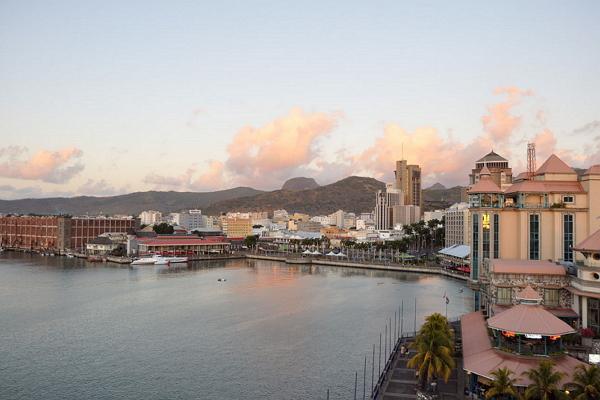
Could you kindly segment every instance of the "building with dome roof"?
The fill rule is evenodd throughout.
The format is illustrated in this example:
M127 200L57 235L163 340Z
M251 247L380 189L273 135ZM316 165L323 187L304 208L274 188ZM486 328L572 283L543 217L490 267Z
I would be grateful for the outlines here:
M498 183L494 178L494 169L508 169L508 162L492 151L477 162L471 177L475 182L468 188L471 241L471 282L478 283L484 262L494 259L527 260L548 260L570 264L574 263L576 259L583 260L583 255L574 253L573 246L600 228L600 166L592 166L581 176L556 155L551 155L536 171L533 177L516 181L507 186ZM485 305L478 302L477 306Z
M493 182L501 188L505 188L511 185L512 181L512 170L509 166L508 160L493 151L493 150L475 162L475 167L469 176L470 181L470 185L475 185L480 179L483 168L486 168Z

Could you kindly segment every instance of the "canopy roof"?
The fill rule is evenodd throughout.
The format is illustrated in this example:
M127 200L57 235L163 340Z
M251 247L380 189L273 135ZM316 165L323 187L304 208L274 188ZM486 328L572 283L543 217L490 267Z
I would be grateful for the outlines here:
M596 251L596 252L600 251L600 230L597 231L585 239L574 247L574 250L579 251Z
M514 373L517 386L527 386L532 382L522 373L530 369L539 367L540 357L519 356L493 349L490 342L484 318L481 312L472 312L461 317L461 331L463 347L463 366L464 370L489 379L494 380L492 372L500 368L506 367ZM566 373L560 385L572 381L573 372L578 365L586 365L571 356L552 357L556 370Z
M439 251L440 254L446 255L459 258L467 258L470 254L470 246L464 245L454 245L445 248Z
M576 332L576 330L546 310L542 306L536 305L531 305L519 304L495 316L488 319L487 323L490 328L500 330L513 332L521 334L539 334L545 336L560 336Z
M481 174L479 181L470 187L468 191L470 193L502 193L502 190L498 186L492 179L487 168L488 167L484 167L481 171L487 170L487 174Z

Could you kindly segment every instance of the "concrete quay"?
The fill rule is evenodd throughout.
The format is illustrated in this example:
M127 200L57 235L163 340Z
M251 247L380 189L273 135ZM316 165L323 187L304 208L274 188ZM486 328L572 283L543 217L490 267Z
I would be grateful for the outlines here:
M347 261L337 260L331 260L319 257L293 257L282 255L274 255L246 254L246 258L284 262L288 264L319 265L377 270L420 273L441 275L446 276L464 281L468 281L469 277L446 269L439 266L421 266L413 264L382 264L366 262Z

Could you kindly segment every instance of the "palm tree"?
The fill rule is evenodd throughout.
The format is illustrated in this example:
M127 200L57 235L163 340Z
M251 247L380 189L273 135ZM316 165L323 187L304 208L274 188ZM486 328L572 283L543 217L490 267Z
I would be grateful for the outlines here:
M568 397L564 392L559 389L559 384L566 374L554 370L554 363L548 360L540 361L538 368L531 369L523 373L526 376L532 381L525 391L525 400L558 400L568 398Z
M427 317L426 321L421 328L414 342L411 347L415 348L417 352L408 362L408 367L418 370L421 387L436 378L441 377L447 382L455 365L452 355L453 343L453 335L449 327L447 319L437 312Z
M575 400L600 400L600 367L596 365L585 366L584 364L577 367L573 376L573 382L570 382L564 387L570 391L571 397Z
M517 392L514 385L517 379L512 378L513 373L508 368L504 367L494 371L491 373L494 378L490 388L487 390L485 395L486 399L506 399L517 398L518 396Z

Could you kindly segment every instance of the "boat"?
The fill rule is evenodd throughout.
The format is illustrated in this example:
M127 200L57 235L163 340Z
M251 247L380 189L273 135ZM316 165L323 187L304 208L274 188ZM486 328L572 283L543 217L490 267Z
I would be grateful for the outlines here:
M74 255L72 253L68 253L67 252L66 257L70 258L74 258Z
M103 260L101 256L97 255L91 255L86 259L90 262L102 262Z
M154 265L167 265L170 263L168 259L163 257L157 257L155 258L154 259Z
M172 256L174 257L161 257L169 261L169 263L186 263L189 261L188 257L178 257Z
M157 259L154 257L143 257L145 258L140 258L135 260L131 262L131 265L150 265L155 264L155 263Z

